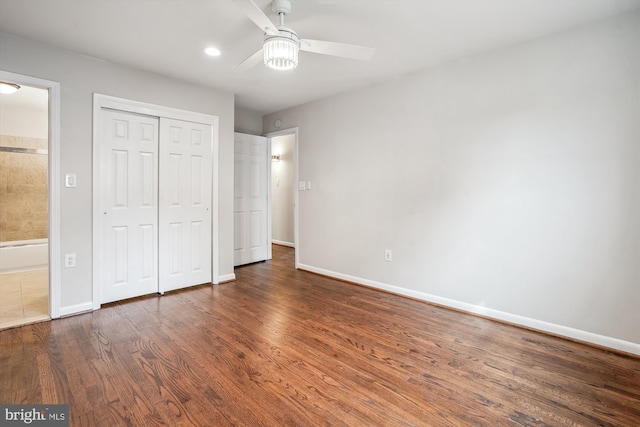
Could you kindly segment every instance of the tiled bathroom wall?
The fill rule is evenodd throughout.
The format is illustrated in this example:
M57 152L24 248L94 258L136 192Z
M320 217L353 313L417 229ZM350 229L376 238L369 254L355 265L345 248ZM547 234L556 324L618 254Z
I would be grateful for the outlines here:
M48 238L48 156L44 154L17 153L0 151L0 242ZM41 149L48 150L48 141L44 139L0 135L0 146Z

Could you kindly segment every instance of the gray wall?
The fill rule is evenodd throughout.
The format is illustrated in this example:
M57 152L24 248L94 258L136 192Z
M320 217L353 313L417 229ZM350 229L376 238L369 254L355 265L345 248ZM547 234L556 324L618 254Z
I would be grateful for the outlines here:
M262 114L245 108L235 107L235 120L234 124L235 132L256 135L262 135Z
M59 82L61 90L61 173L77 173L77 189L61 189L61 253L77 253L77 269L62 269L61 286L61 304L62 308L90 303L92 299L92 115L93 92L218 116L220 127L219 137L220 193L219 217L220 221L220 275L233 275L233 137L234 103L233 94L181 82L148 72L133 69L5 34L0 32L0 69L7 71Z
M299 180L312 180L313 190L299 192L299 262L307 268L462 308L636 352L640 351L640 132L640 19L636 12L527 43L468 58L351 93L336 96L263 117L264 132L274 131L273 120L280 117L283 128L299 126ZM383 255L385 249L393 249L393 262L384 262Z

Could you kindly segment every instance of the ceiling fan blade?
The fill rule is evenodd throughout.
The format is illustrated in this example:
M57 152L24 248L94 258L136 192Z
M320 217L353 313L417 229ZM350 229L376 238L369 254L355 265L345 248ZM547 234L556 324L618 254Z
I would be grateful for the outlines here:
M233 70L243 72L255 66L259 63L263 61L264 56L262 48L256 52L246 59L240 64L233 68Z
M248 17L263 31L268 34L273 35L278 35L279 33L278 29L266 15L262 11L258 5L251 0L232 0L244 13Z
M370 60L375 52L374 48L360 46L342 43L307 39L301 39L300 50L316 53L352 59L365 60Z

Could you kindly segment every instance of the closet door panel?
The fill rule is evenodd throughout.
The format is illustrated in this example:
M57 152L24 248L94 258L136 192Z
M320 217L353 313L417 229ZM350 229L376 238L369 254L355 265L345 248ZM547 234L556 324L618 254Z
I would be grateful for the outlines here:
M158 212L157 208L158 178L158 136L159 122L157 118L113 110L102 110L100 133L101 185L99 197L100 203L100 249L101 257L100 302L105 303L157 292L158 286L157 261L158 257L157 242Z
M159 260L159 284L160 292L211 282L211 203L212 181L212 126L170 119L160 118L160 165L159 230L160 249Z

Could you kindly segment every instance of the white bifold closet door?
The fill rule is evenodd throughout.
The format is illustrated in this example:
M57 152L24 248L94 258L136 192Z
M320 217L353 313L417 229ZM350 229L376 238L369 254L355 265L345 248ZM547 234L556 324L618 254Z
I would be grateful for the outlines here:
M211 282L211 225L212 127L208 125L141 115L127 112L103 109L101 113L100 176L101 237L100 272L101 304L156 292L161 292Z
M160 260L159 267L159 291L163 292L197 284L211 282L211 230L212 152L211 148L212 130L210 125L160 118L160 172L159 223Z

